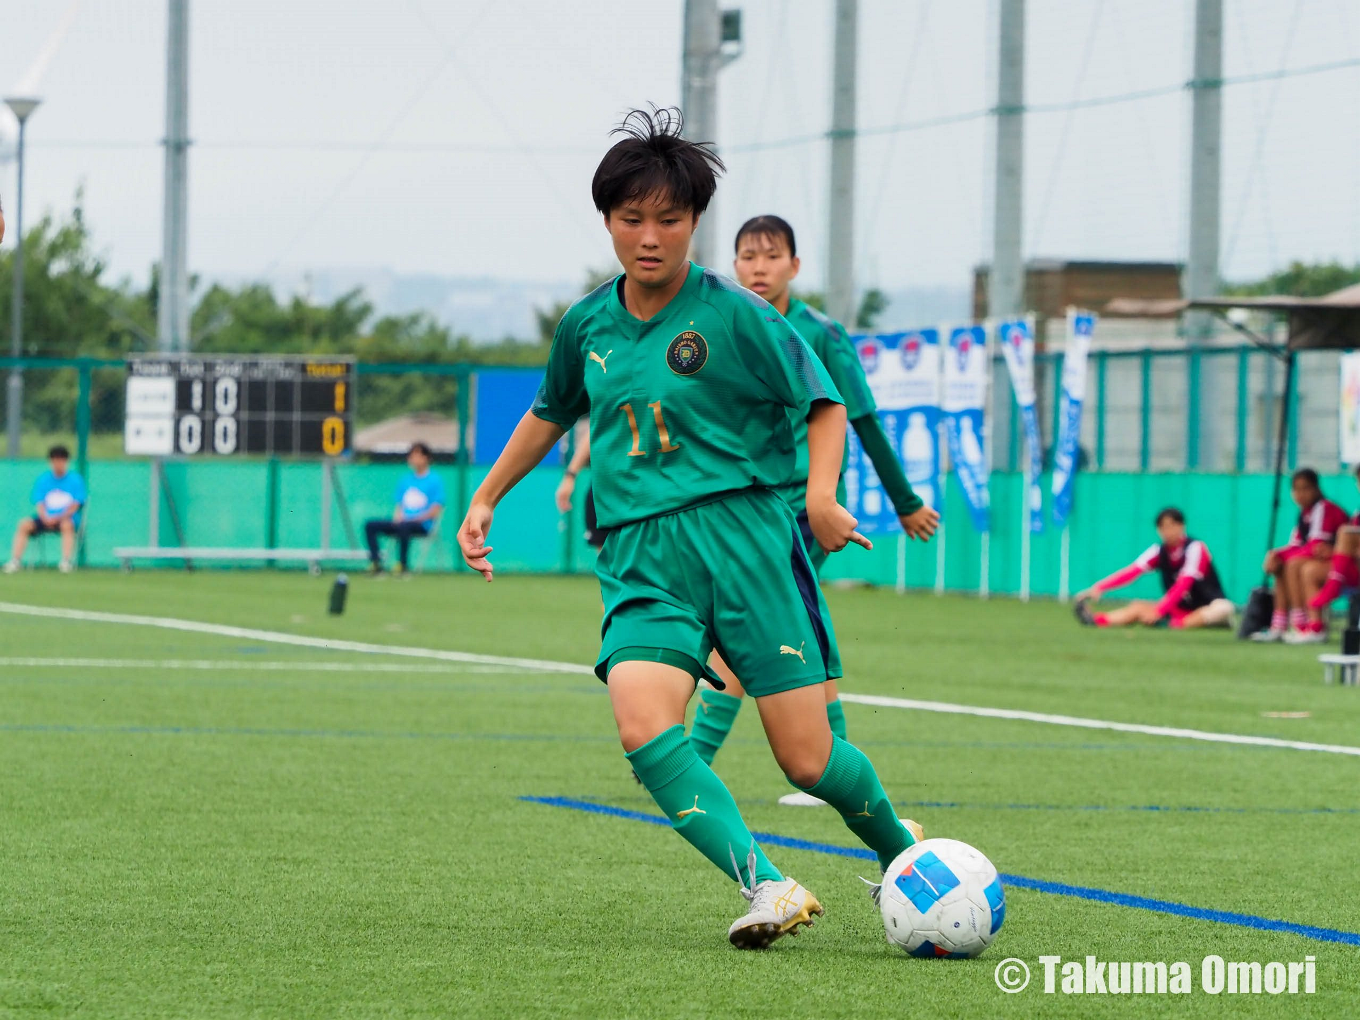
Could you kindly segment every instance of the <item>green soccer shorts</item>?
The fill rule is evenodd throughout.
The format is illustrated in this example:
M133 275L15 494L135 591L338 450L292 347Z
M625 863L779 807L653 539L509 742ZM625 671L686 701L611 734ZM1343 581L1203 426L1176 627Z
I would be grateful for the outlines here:
M841 663L829 615L792 509L771 489L750 489L676 513L627 524L610 531L596 564L605 610L596 674L604 681L613 663L637 660L666 662L713 680L701 667L715 648L753 696L759 697L842 677Z

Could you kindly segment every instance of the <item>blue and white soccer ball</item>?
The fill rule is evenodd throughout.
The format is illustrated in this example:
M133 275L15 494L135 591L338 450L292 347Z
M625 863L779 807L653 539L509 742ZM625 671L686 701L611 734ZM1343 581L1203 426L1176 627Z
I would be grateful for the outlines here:
M1004 893L996 868L979 850L959 840L933 838L917 843L896 858L883 876L880 905L888 941L915 957L973 958L979 955L990 945L1003 923L1005 911Z

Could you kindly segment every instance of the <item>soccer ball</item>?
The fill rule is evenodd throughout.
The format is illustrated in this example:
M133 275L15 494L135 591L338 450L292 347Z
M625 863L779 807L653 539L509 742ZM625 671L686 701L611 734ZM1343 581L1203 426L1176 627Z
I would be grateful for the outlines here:
M1005 909L1004 893L996 868L979 850L958 840L933 838L917 843L896 858L884 874L879 902L888 941L915 957L973 958L983 953L1003 924Z

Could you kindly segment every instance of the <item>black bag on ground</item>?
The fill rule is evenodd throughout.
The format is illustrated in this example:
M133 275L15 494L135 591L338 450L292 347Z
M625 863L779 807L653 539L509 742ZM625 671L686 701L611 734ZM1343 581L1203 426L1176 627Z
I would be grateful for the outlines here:
M1269 587L1260 586L1253 589L1242 613L1237 634L1239 639L1247 639L1253 634L1269 627L1274 607L1273 591Z

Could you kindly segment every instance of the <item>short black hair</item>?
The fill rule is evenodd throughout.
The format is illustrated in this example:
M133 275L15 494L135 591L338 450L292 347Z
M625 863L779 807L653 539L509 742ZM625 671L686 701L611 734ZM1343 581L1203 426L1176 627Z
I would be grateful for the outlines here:
M696 215L706 211L716 189L717 175L727 169L709 142L694 142L682 137L683 117L678 107L658 108L654 106L650 110L632 109L611 133L626 136L610 148L598 166L592 182L592 197L597 209L606 216L614 209L628 202L653 196L665 196L678 208L690 209Z
M430 447L424 441L417 441L412 444L408 453L420 452L426 459L432 459L432 455Z
M1183 512L1179 508L1173 507L1166 507L1159 511L1155 520L1155 526L1159 527L1165 519L1170 519L1176 523L1183 525L1185 524L1185 517Z
M748 236L782 238L787 244L791 258L796 255L796 243L793 229L787 221L777 215L759 215L748 220L739 228L734 243L734 251L739 251L742 240Z
M1320 479L1317 471L1311 468L1300 468L1291 474L1291 484L1300 481L1305 481L1314 488L1320 490Z
M65 445L57 444L50 447L47 453L48 460L55 459L60 459L69 460L71 455L69 450Z

